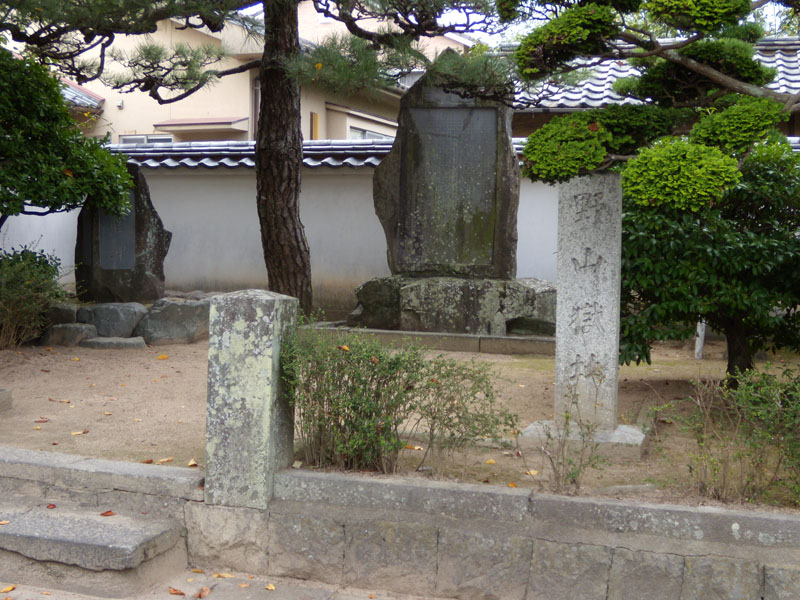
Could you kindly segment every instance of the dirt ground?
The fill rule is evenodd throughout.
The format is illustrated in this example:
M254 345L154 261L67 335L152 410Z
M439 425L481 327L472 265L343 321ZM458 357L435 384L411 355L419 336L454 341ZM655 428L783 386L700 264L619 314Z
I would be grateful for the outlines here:
M207 342L132 350L102 350L36 346L0 351L0 387L13 390L13 410L0 415L0 444L102 458L186 466L197 462L202 469L204 454ZM672 418L657 419L657 430L642 461L608 463L586 474L580 493L647 500L699 504L712 503L692 494L685 482L688 469L687 452L692 450L694 441ZM620 368L619 409L621 422L650 426L654 421L652 408L686 398L693 391L690 381L701 377L721 377L724 373L723 342L712 342L706 345L706 359L694 361L689 345L663 344L654 349L652 364ZM432 468L420 473L413 472L422 451L407 449L402 463L409 467L402 475L437 477L506 486L548 489L549 468L538 450L517 451L514 447L487 447L477 449L449 458L433 457ZM478 359L492 362L498 375L497 396L502 405L518 415L522 427L535 420L552 418L553 403L554 357L537 355L481 355L466 353L446 353L460 360ZM772 360L796 362L798 357L783 357Z

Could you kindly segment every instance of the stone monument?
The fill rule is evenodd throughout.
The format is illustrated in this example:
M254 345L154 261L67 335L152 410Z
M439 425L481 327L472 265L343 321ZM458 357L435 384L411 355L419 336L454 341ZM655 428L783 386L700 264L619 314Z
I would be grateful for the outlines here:
M645 437L637 428L617 423L621 248L621 217L622 195L618 174L603 174L574 178L559 189L556 324L556 369L554 423L534 423L522 433L526 436L545 438L547 428L563 426L567 412L575 426L571 433L580 439L579 423L593 432L594 442L615 447L623 452L638 457Z
M134 182L134 188L131 193L131 211L125 216L117 217L102 210L85 206L78 216L78 232L75 256L75 272L78 295L82 301L111 302L151 302L164 296L164 276L163 263L169 247L172 234L164 229L163 224L152 204L146 181L138 166L129 164L128 168Z
M505 335L507 321L536 320L536 290L515 280L517 232L516 225L519 194L519 164L511 139L511 109L495 102L464 97L427 84L424 76L402 97L397 133L392 149L375 171L373 189L375 209L386 235L388 263L393 276L371 280L356 289L359 305L347 320L349 324L388 329Z

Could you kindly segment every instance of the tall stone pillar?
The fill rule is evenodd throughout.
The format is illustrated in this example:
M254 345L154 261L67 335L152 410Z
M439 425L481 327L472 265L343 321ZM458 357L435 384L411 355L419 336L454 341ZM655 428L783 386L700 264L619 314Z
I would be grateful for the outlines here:
M274 472L291 465L293 453L293 413L287 396L283 393L280 369L281 344L296 320L298 301L294 298L260 290L246 290L213 297L210 308L206 448L205 503L237 507L266 508L272 495Z

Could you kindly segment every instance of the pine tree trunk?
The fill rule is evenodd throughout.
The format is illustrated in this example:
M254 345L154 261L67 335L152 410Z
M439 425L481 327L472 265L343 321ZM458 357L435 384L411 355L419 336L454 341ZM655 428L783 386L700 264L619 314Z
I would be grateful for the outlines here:
M283 61L300 52L298 29L297 0L264 0L265 32L265 46L260 69L260 115L256 139L255 161L258 211L262 242L270 290L299 298L301 310L310 313L312 302L310 256L308 245L299 215L300 174L302 163L302 135L300 127L300 89L298 84L289 80L282 67Z

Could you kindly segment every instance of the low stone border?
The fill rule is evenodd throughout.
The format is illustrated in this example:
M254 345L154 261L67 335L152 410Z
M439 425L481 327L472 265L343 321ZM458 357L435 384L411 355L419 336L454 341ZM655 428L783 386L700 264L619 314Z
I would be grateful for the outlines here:
M328 583L468 600L626 600L655 597L659 600L757 599L778 600L800 597L800 516L703 507L638 504L603 499L559 497L525 490L430 481L289 470L276 473L273 497L265 510L205 504L202 500L202 473L192 469L98 460L60 454L0 447L0 492L6 497L35 492L46 502L67 498L103 508L170 517L185 525L191 563L268 575L311 579Z
M323 323L314 327L317 331L329 335L348 333L373 336L384 344L402 344L408 342L434 350L499 354L532 354L555 355L555 338L547 336L521 335L503 336L399 331L351 327L337 323Z

